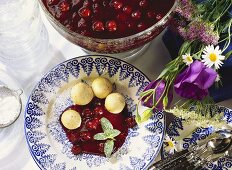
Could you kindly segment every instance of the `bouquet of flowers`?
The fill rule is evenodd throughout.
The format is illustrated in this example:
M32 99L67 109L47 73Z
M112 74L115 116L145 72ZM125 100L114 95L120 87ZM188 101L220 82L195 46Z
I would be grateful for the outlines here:
M215 116L210 108L214 105L214 101L209 96L208 89L215 84L219 87L220 85L220 76L218 72L224 61L228 59L232 54L232 50L229 48L231 39L232 9L232 0L180 0L179 5L176 10L176 14L172 23L176 29L175 31L179 33L184 40L185 40L180 49L177 58L168 63L157 79L151 82L140 95L140 102L149 108L141 114L137 110L136 121L139 123L145 121L151 117L153 109L166 110L171 106L174 92L181 97L184 101L174 104L175 108L170 110L174 115L185 118L197 120L205 124L210 123L205 120L209 120L211 124L217 124L221 118L219 115ZM194 112L186 117L186 115L194 105Z

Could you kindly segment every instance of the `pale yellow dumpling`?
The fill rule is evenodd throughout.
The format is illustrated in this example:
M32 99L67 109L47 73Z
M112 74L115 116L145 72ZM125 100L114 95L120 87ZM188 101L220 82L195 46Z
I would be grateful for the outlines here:
M108 111L112 113L117 114L119 113L124 109L125 105L125 100L123 96L119 93L112 93L108 95L105 100L105 106Z
M105 98L112 92L113 88L112 84L107 78L101 77L99 77L95 79L92 84L92 88L94 93L96 97L103 99Z
M71 98L74 103L78 105L84 105L88 104L92 100L94 95L92 89L88 84L81 82L79 83L78 83L74 86L72 87L71 94Z
M71 129L75 129L79 127L80 127L81 123L81 117L79 113L77 111L73 110L70 109L70 110L65 111L62 115L61 117L61 121L64 126L68 129L73 130Z

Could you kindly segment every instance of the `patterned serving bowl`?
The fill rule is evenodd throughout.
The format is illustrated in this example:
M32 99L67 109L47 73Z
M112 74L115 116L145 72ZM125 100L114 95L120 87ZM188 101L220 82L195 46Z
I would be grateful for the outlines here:
M71 144L68 140L59 122L59 117L64 109L73 104L70 98L70 92L73 85L78 81L83 80L88 81L89 79L101 76L105 77L116 84L117 91L124 95L129 111L135 115L136 107L140 92L148 85L149 80L143 73L133 66L119 59L103 56L82 56L65 61L58 65L50 71L41 79L32 92L28 100L25 112L25 135L30 152L37 165L42 169L53 169L57 170L62 169L88 169L92 168L97 169L146 169L153 161L156 157L162 145L164 133L164 117L163 113L157 111L151 119L145 123L130 129L125 142L120 149L109 158L89 154L73 155L71 152ZM139 106L140 111L146 108Z

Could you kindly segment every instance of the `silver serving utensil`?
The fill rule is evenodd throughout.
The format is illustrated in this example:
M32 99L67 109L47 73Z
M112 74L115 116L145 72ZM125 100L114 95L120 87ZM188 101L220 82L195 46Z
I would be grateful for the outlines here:
M231 157L231 152L229 153L229 150L227 150L231 147L232 143L232 139L231 137L227 137L225 138L214 138L212 139L206 144L207 152L206 151L203 155L203 152L200 156L199 154L198 157L197 161L196 162L196 157L194 160L196 163L193 165L197 168L202 167L208 162L210 162L214 161L220 157L226 155L226 154L230 154L230 155Z
M0 85L0 100L2 103L2 105L0 105L0 110L7 106L14 109L7 110L7 114L12 117L10 117L9 121L5 121L4 123L0 123L0 128L8 127L9 126L15 122L18 118L21 112L22 106L22 102L20 96L23 92L21 89L15 91L11 89L6 86L2 85ZM4 113L0 113L0 119L4 120L3 114ZM14 104L13 106L9 105L12 104L9 102L13 102ZM7 99L9 100L6 100ZM6 102L3 102L4 101Z
M173 159L169 157L169 160L165 160L164 163L161 162L157 164L152 165L149 170L156 170L160 169L165 170L169 170L188 169L190 170L195 169L201 169L203 165L210 161L211 159L216 157L217 158L221 157L230 147L232 143L232 138L227 138L220 136L217 138L213 138L209 140L206 144L199 146L194 145L192 149L191 147L190 150L186 152L186 151L182 154L174 156Z

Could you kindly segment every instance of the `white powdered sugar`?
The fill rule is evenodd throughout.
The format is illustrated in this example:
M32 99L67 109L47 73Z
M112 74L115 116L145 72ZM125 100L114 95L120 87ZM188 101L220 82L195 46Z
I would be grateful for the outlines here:
M20 110L20 104L18 100L15 96L5 96L7 97L0 98L0 125L4 125L9 123L15 120L19 114Z

